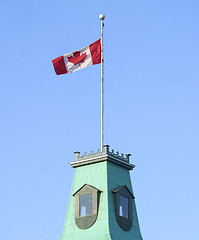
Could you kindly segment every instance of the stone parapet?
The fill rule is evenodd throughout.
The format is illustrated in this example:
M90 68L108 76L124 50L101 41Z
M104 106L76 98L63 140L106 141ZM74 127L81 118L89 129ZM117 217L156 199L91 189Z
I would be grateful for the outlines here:
M94 163L104 161L111 161L122 166L127 168L130 170L131 170L136 166L130 163L129 164L129 159L131 155L132 154L122 154L124 153L119 154L118 150L116 153L113 149L111 151L109 145L104 145L103 150L104 151L100 151L98 148L96 153L95 154L92 150L88 155L86 152L81 156L79 151L74 152L76 156L76 160L75 162L71 162L70 164L72 167L76 167L80 166Z

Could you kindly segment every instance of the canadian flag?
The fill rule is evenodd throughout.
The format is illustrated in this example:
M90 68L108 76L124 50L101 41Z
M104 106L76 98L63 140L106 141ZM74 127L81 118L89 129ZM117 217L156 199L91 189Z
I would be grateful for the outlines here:
M55 71L57 75L68 73L71 73L75 71L83 68L89 66L101 63L101 39L100 39L95 42L85 47L78 51L63 55L53 60L52 62L54 66Z

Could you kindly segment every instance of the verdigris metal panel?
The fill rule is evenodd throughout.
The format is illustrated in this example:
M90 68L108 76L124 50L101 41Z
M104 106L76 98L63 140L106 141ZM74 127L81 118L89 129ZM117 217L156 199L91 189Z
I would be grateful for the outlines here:
M126 186L134 197L129 171L133 169L134 165L129 163L129 154L124 155L117 152L115 155L114 151L109 152L109 146L104 146L104 152L98 152L94 155L92 151L89 155L85 155L81 158L78 151L76 154L76 162L71 163L71 166L75 168L75 172L72 187L63 233L60 240L142 240L139 225L135 203L135 199L132 200L132 228L128 231L124 231L119 225L116 219L115 210L114 194L113 191L121 186ZM86 229L81 229L76 225L75 218L75 199L72 195L78 191L85 184L89 185L101 191L99 201L97 218L93 225Z
M63 233L60 240L70 240L68 239L77 240L108 240L112 238L110 238L109 229L108 204L107 176L107 161L101 162L95 164L82 166L75 169L75 173L68 207ZM95 187L103 192L101 192L98 215L96 222L89 228L85 230L78 228L75 222L75 200L72 194L82 187L85 183Z

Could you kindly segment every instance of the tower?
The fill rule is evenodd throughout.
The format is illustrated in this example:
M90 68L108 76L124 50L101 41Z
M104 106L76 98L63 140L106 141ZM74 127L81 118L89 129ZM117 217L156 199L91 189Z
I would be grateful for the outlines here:
M65 223L63 233L60 240L142 240L142 236L141 236L133 191L131 183L129 171L133 169L134 165L129 162L130 154L119 154L119 152L110 151L109 145L105 145L100 153L99 149L96 154L91 151L89 155L80 156L80 152L75 152L76 156L76 161L69 163L75 169L75 173L70 198Z

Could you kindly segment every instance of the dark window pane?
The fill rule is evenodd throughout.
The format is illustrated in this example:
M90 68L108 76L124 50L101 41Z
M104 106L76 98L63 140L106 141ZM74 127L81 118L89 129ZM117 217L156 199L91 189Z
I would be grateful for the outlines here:
M93 213L93 205L92 194L88 195L82 196L79 197L79 214L80 218L82 216L92 215Z
M119 216L121 216L127 218L128 218L128 198L121 195L119 197Z

